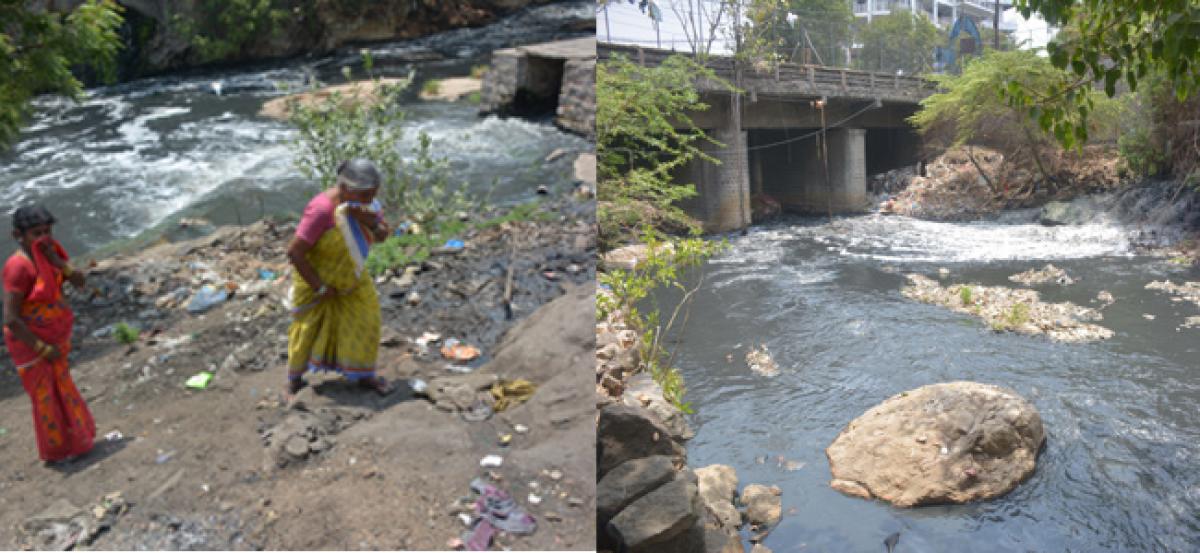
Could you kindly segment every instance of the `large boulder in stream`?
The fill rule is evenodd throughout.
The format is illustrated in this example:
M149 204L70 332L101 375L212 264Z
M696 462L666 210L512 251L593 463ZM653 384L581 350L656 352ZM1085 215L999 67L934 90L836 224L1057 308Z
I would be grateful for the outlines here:
M831 487L849 495L880 499L902 507L932 504L961 503L996 497L1007 493L1032 474L1045 438L1042 421L1036 408L1011 390L997 386L970 382L953 382L929 385L893 396L850 423L826 450L832 473Z

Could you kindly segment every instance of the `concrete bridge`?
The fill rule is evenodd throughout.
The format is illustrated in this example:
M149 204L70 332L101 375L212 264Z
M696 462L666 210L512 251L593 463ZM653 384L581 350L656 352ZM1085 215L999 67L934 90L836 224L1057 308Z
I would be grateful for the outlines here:
M678 181L696 184L699 195L686 203L683 208L703 222L706 232L722 232L743 228L751 224L751 205L760 195L776 199L785 211L804 213L845 213L863 210L867 204L867 176L918 162L920 140L905 119L917 110L919 101L935 91L933 83L923 78L807 65L783 64L769 71L742 69L740 95L704 78L696 84L710 110L692 114L693 120L723 146L706 145L704 149L722 163L695 161L677 175ZM598 58L604 60L620 54L637 63L653 67L675 52L604 43L598 45ZM723 79L734 83L736 75L732 57L710 56L705 64ZM817 138L826 126L828 178ZM815 100L824 100L818 109Z

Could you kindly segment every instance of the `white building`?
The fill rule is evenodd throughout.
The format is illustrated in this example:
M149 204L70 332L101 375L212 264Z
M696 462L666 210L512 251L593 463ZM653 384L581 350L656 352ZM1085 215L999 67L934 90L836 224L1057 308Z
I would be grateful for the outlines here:
M995 2L983 0L850 0L854 15L869 21L874 17L889 14L896 10L907 10L927 16L937 26L948 29L960 16L969 16L981 27L992 28L996 9L1003 11L1011 7L1014 2L1008 1ZM1001 18L1000 31L1009 32L1016 30L1016 25Z

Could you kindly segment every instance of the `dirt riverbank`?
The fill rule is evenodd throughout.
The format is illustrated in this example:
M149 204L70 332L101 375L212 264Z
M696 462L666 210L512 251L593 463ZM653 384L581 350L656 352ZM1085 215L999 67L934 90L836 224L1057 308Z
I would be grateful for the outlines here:
M441 549L465 530L458 505L478 476L509 492L538 522L531 536L498 535L492 549L590 549L594 547L595 466L589 356L594 355L595 203L563 199L543 205L540 220L505 223L464 236L465 250L441 255L378 282L385 329L379 371L398 385L388 397L366 393L335 376L309 375L311 384L291 407L282 402L289 316L283 302L290 280L283 250L295 227L288 223L263 221L247 227L226 227L207 237L101 261L90 276L91 293L71 295L77 315L72 372L98 423L98 443L91 455L62 467L50 469L38 461L26 394L13 370L0 371L0 545L12 549L54 546L46 540L72 540L76 549ZM524 379L537 387L529 399L474 423L455 400L487 398L491 383ZM484 355L456 373L434 344L420 345L425 332L458 339L480 349ZM205 280L239 287L233 298L197 316L182 306ZM141 338L131 347L116 342L111 327L120 321L142 328ZM216 373L207 390L189 390L183 382L206 368ZM481 459L492 454L502 458L500 467L481 468ZM413 378L429 384L424 394L412 388Z

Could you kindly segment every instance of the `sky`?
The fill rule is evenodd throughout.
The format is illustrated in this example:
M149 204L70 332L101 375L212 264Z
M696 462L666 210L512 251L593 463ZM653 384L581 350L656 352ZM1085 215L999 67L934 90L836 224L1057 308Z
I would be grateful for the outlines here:
M608 9L597 11L597 31L599 40L625 44L637 44L649 47L661 47L668 50L691 51L691 46L680 19L690 17L689 3L685 0L658 0L664 19L658 24L657 35L654 23L647 15L640 12L636 6L623 0L611 0ZM1028 21L1012 8L1002 14L1002 28L1014 23L1017 29L1012 36L1020 43L1025 41L1024 47L1043 48L1052 36L1047 23L1036 14ZM728 30L718 30L716 39L713 44L712 53L728 53L731 49L726 45ZM715 13L720 0L704 0L705 16Z

